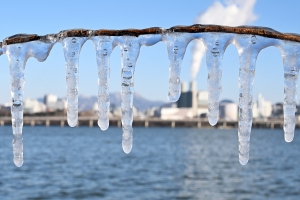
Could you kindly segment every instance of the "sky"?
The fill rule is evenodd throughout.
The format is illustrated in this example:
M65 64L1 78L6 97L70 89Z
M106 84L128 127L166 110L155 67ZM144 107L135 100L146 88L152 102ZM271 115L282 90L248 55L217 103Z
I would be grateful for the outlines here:
M41 35L52 33L57 33L62 30L76 28L95 29L115 29L160 27L167 28L177 25L191 25L206 13L210 13L206 20L214 19L214 24L242 22L249 25L266 26L281 32L300 33L300 27L299 23L300 15L299 9L300 1L243 1L247 3L253 3L251 10L244 10L240 7L231 7L229 14L234 14L225 22L219 19L224 19L224 14L219 10L210 10L218 4L219 8L225 7L234 2L241 4L242 0L212 1L207 0L177 1L132 1L89 1L85 3L81 1L53 1L49 3L45 2L37 4L21 1L17 3L6 1L1 2L1 9L2 19L0 35L1 39L20 33L33 33ZM158 100L167 102L168 80L168 59L166 45L162 42L150 47L142 47L136 66L135 77L135 92L151 100ZM29 59L26 66L25 75L26 80L24 98L39 98L47 94L55 94L62 98L66 96L65 70L63 53L61 44L57 43L53 48L49 56L45 62L39 62L33 58ZM274 103L283 101L283 69L280 51L274 47L270 47L261 51L257 60L253 94L255 99L260 92L268 100ZM81 50L79 73L79 94L90 96L97 95L97 71L95 51L92 41L87 41ZM239 64L237 51L234 45L230 45L224 54L222 83L223 91L220 99L231 99L238 102L238 72ZM0 103L10 102L10 79L7 56L3 54L0 58ZM119 92L121 88L120 78L121 61L119 48L116 47L111 56L111 69L110 92ZM182 65L181 80L186 82L191 81L191 70L194 42L191 42L188 47ZM207 72L204 55L199 70L195 78L199 90L206 90Z

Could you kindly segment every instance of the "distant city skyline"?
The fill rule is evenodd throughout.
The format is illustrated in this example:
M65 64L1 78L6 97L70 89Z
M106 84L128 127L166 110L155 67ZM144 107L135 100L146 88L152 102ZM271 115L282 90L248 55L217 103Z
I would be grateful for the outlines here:
M55 96L55 98L60 99L66 99L66 96L59 96L55 94L51 93L47 93L43 95L35 98L33 97L25 97L24 100L28 99L33 100L38 100L39 102L43 102L45 101L45 97L49 95L51 96ZM163 104L167 104L172 103L167 100L163 101L155 100L148 99L147 97L140 95L140 93L136 92L133 94L137 97L150 102L155 102ZM97 101L97 95L93 95L79 94L79 101L81 101L83 99L93 99L96 103ZM258 99L262 97L266 100L272 103L273 104L279 103L283 103L283 101L279 102L272 102L268 99L265 99L263 94L262 93L258 93L257 97L254 101L253 99L253 106ZM113 104L115 100L116 102L116 98L120 98L120 93L118 92L110 92L110 96L113 96L112 102ZM229 98L222 98L221 97L220 102L225 101L229 101L233 102L237 104L239 102ZM0 103L0 105L10 105L11 103L9 100L8 102ZM196 91L203 92L208 92L205 90L198 90ZM299 104L300 106L300 102L298 100L297 105ZM178 102L173 102L174 104L178 104ZM119 105L113 105L116 106L121 106ZM118 102L119 104L122 102ZM186 89L189 90L189 89L190 88ZM115 96L117 95L118 97Z
M204 12L213 5L215 1L192 1L188 3L164 1L138 2L131 1L130 12L124 9L128 6L128 2L91 2L87 4L83 4L79 10L78 6L65 2L52 1L51 5L60 5L51 10L48 4L36 4L30 5L24 2L20 2L14 6L14 12L19 15L12 15L10 9L2 9L2 15L6 17L0 33L0 39L19 33L36 33L40 35L57 32L61 30L81 27L89 29L97 29L106 28L110 29L143 28L157 26L166 28L176 25L191 25L199 14ZM161 42L151 47L142 47L137 63L135 75L135 91L148 99L167 102L168 78L168 63L166 45ZM49 92L63 98L66 94L66 89L64 63L62 48L60 44L55 44L46 62L40 63L33 59L28 60L25 72L26 80L24 98L38 98ZM283 101L283 71L281 55L278 49L272 47L264 50L259 54L256 67L256 77L254 83L253 96L255 101L259 93L262 93L265 99L274 103ZM300 14L297 10L300 2L273 2L256 1L252 12L258 17L251 25L270 27L281 32L289 32L300 33L300 27L296 25ZM97 71L94 47L91 41L87 41L81 52L79 78L79 95L97 96ZM224 54L222 83L223 91L220 99L230 99L238 103L238 60L237 51L234 46L230 45ZM0 60L1 71L0 76L0 103L10 102L10 95L8 62L6 55L1 55ZM110 93L120 92L120 50L117 46L111 56L111 74ZM181 81L191 81L190 74L190 69L192 57L191 49L193 45L192 42L188 47L182 66ZM199 90L206 90L207 71L204 58L201 65L200 70L196 78ZM2 2L2 8L11 7L10 2ZM225 0L221 1L221 5L226 6ZM226 1L227 2L239 2L237 1Z
M136 93L134 96L135 103L134 104L133 114L135 118L151 118L155 117L164 120L180 120L198 118L207 118L208 114L208 91L197 90L195 81L190 82L189 86L185 83L181 83L182 94L177 102L170 103L148 100ZM24 114L28 114L32 116L41 114L44 115L51 114L59 115L66 114L67 108L67 100L64 98L60 98L53 94L45 94L44 97L38 99L30 98L23 99L23 108ZM273 104L269 101L265 100L262 94L258 94L258 100L253 102L253 119L274 119L283 117L283 103ZM229 99L221 99L218 112L219 119L230 121L237 121L238 117L238 104ZM88 96L80 95L78 107L79 112L84 115L95 116L98 111L98 101L97 96ZM121 95L118 93L110 93L110 107L109 109L110 117L121 117ZM0 112L6 116L10 114L10 103L6 104L0 106ZM300 105L297 105L297 109L296 116L299 116L299 109Z
M27 96L24 95L24 100L27 99L29 99L43 101L44 96L47 95L54 95L58 97L60 99L66 99L66 95L64 96L59 96L53 93L44 93L46 94L37 97L33 97ZM157 100L149 98L146 97L141 95L139 92L135 91L135 94L150 101L157 101L165 103L171 103L166 98L163 102L163 100ZM97 94L90 94L92 95L84 94L79 94L79 97L84 98L89 98L93 97L97 98ZM227 98L220 98L220 102L224 100L229 100L235 103L238 103L238 99L237 102L229 97ZM257 97L260 95L265 96L261 93L258 93L257 96L253 96L253 101L257 101ZM12 103L8 100L7 102L0 102L0 105L8 104ZM283 103L283 99L282 101L275 102L272 102L270 99L266 99L274 104L279 103ZM117 94L121 92L119 92L110 92L110 94ZM300 98L297 102L297 104L299 103L300 105ZM199 90L202 91L208 91L206 90Z

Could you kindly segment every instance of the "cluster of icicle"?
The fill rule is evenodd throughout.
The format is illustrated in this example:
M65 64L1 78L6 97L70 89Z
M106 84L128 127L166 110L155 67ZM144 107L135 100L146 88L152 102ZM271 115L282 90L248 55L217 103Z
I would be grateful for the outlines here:
M0 54L4 53L8 56L11 79L12 119L14 164L19 167L23 165L23 141L22 137L23 115L23 103L24 73L26 62L29 57L34 57L39 61L45 61L55 43L60 42L64 51L67 87L67 118L69 126L75 127L78 120L78 87L79 59L80 51L84 43L89 39L93 41L96 50L98 70L98 124L102 131L109 127L109 119L108 115L110 106L109 95L110 54L117 45L121 50L121 97L122 127L123 131L122 142L123 151L128 154L132 150L133 134L132 124L133 120L133 112L134 74L136 62L142 45L151 46L162 40L166 43L169 60L169 84L168 99L173 102L178 100L180 96L180 80L181 64L184 57L187 45L194 39L200 39L206 47L206 59L208 71L208 80L207 78L209 109L208 118L210 125L214 125L218 122L219 108L219 97L222 90L221 81L223 55L227 46L232 43L237 47L240 61L239 76L239 125L238 129L239 151L239 161L243 166L249 161L249 147L252 122L252 90L255 72L256 58L261 50L269 46L275 46L281 49L284 67L284 134L286 142L291 142L294 136L296 101L296 92L299 67L299 57L300 48L298 43L252 35L227 33L208 32L202 33L185 33L162 30L162 34L151 34L137 36L96 36L82 37L68 37L63 31L56 35L47 35L44 39L22 43L4 45L0 49Z

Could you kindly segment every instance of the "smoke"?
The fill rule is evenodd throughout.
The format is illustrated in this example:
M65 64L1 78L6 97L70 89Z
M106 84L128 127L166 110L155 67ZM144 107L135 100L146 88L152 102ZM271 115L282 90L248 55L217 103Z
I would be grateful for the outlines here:
M249 24L256 20L257 16L253 13L253 9L256 2L256 0L227 0L224 5L218 1L214 2L206 11L198 15L195 20L195 24L210 24L221 25L236 26ZM201 65L201 62L205 52L204 46L200 40L194 40L194 45L192 49L192 56L191 73L191 77L193 81L196 77L198 72Z

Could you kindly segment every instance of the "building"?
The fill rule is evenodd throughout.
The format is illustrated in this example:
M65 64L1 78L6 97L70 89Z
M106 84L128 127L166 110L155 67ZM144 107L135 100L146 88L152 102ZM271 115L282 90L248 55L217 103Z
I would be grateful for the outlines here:
M272 114L272 103L270 101L266 101L263 97L259 92L257 100L253 105L252 111L253 117L254 118L267 118L271 116Z
M272 116L275 118L283 118L283 103L275 103L277 104L273 104L272 107Z
M197 99L198 107L196 107L197 112L196 115L197 117L202 116L204 115L205 117L208 113L208 92L206 91L200 91L202 90L198 91L197 95Z
M219 115L220 119L223 119L229 121L237 121L238 119L238 105L232 101L230 100L224 100L220 102L219 106L219 110L220 114Z
M161 113L160 115L160 108L158 107L153 107L148 109L144 112L144 113L146 117L160 117Z
M162 108L161 111L161 119L166 120L177 120L189 118L193 118L194 116L193 109L189 108Z
M45 105L48 105L53 104L57 102L58 98L56 95L50 94L48 94L44 96L44 101Z
M191 83L190 81L190 87L188 91L187 83L183 82L182 84L181 82L181 95L179 99L175 105L177 105L174 107L162 108L161 111L161 118L164 119L181 119L199 117L204 114L207 115L208 111L208 92L206 91L197 91L197 85L196 81L192 81Z
M46 110L46 105L44 103L37 101L39 100L31 99L28 98L23 101L23 112L26 113L31 114L45 112Z
M66 111L67 109L67 101L65 99L61 99L57 97L58 96L51 94L47 94L49 95L45 95L44 100L44 102L46 106L46 110L49 112L62 111Z

